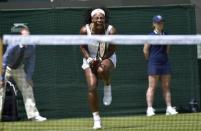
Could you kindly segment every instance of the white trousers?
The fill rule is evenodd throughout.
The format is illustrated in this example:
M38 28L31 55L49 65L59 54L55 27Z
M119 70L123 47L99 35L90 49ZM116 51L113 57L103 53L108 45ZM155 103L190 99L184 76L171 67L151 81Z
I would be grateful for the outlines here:
M15 70L8 67L7 68L5 74L5 81L9 80L10 77L12 77L15 81L19 90L20 90L23 97L24 105L25 103L25 108L28 119L32 118L38 115L39 115L38 109L36 107L35 98L34 100L33 90L32 86L28 83L26 79L26 75L24 70L24 66L22 66L17 69L15 69ZM2 111L5 95L5 86L4 88L0 87L0 120L2 116Z

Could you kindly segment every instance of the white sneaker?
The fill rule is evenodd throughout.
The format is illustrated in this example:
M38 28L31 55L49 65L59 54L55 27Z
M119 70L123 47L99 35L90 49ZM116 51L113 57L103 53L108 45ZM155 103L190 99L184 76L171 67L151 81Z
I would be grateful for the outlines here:
M94 120L94 124L93 129L96 130L101 129L102 128L101 124L101 120Z
M149 116L154 116L155 114L155 109L151 107L148 107L147 110L146 115Z
M30 119L33 121L42 122L42 121L46 121L48 119L44 117L43 117L39 115Z
M104 86L104 92L103 103L105 106L109 106L112 102L112 96L111 89L111 85L107 86Z
M166 111L166 115L174 115L178 114L178 113L175 108L176 107L167 107Z

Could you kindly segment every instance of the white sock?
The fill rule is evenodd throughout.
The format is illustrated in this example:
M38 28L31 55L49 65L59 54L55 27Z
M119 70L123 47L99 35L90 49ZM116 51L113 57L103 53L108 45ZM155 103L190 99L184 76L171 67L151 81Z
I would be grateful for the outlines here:
M100 117L99 112L94 112L92 113L94 121L100 120Z
M111 85L105 85L104 88L104 96L112 96L111 87Z
M171 109L173 107L171 106L167 106L167 109Z
M153 107L148 107L147 110L153 110Z

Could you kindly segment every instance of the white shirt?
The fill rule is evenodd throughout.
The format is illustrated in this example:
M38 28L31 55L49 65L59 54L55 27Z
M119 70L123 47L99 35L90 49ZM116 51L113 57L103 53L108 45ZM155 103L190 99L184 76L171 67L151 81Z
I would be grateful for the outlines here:
M96 57L98 51L99 43L100 42L97 42L93 44L88 44L88 50L91 57ZM92 35L92 34L89 24L87 24L86 27L87 31L87 35ZM105 30L105 35L108 35L111 29L112 29L112 25L109 25L106 31ZM107 45L109 44L105 43L106 44L106 48L109 46Z

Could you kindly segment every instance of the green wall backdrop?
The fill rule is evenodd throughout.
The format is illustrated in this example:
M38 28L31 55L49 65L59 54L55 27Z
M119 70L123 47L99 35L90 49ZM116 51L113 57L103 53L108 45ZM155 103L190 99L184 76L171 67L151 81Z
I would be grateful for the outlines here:
M85 79L81 67L82 61L82 57L78 46L37 46L37 53L36 68L34 76L34 91L38 107L42 115L52 118L79 117L91 116L88 106L87 99L87 89ZM102 103L103 84L99 83L100 110L102 115L118 115L141 114L146 112L146 101L145 97L147 86L146 61L144 59L142 51L142 46L122 46L118 46L117 57L117 67L112 76L113 104L109 107L104 107ZM164 16L166 20L166 31L170 34L195 34L195 23L194 6L190 5L185 5L183 6L144 7L109 8L110 14L110 23L114 25L118 30L119 34L148 34L152 29L152 15L160 14ZM10 28L13 23L22 22L28 23L31 30L32 34L78 34L81 26L83 25L86 8L72 8L68 9L57 9L25 10L14 10L10 11L2 10L0 12L0 33L5 34L10 32ZM190 98L196 98L200 104L200 88L199 86L196 53L196 46L178 46L172 45L171 50L170 60L172 64L172 80L171 87L173 103L180 110L187 109ZM165 106L160 85L155 96L155 108L160 112L165 112ZM21 99L19 98L18 102L21 117L25 117L24 107Z

